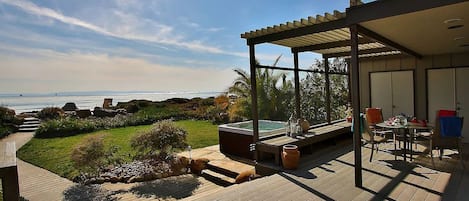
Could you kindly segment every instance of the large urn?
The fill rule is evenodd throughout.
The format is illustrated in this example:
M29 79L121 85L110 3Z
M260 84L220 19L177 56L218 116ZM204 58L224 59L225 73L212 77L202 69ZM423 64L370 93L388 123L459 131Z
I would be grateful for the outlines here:
M286 169L296 169L298 166L300 154L296 145L284 145L283 148L282 156L282 160L283 168Z

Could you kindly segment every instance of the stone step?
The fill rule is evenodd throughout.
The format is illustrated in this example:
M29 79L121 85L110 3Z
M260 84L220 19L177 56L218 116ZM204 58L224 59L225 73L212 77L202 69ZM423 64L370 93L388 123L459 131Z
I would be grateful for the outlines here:
M41 125L39 124L23 124L19 126L20 130L22 128L37 128Z
M201 176L207 180L208 180L220 186L227 187L232 185L235 184L235 179L219 173L210 170L210 169L206 169L202 171L202 175Z
M33 132L37 130L39 128L36 127L34 128L22 128L18 129L18 132Z
M38 120L34 120L30 121L24 121L23 124L40 124L40 121Z
M33 117L28 117L24 118L24 120L25 122L30 121L41 121L37 118Z

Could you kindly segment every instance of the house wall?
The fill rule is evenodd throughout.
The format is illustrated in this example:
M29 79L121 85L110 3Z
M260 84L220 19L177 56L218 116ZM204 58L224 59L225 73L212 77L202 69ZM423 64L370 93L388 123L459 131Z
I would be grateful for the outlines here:
M464 67L469 67L469 52L465 52L463 53L451 54L428 56L426 56L421 59L407 56L366 59L360 60L359 68L360 74L360 100L362 112L366 107L370 107L370 97L369 74L371 72L407 70L414 70L415 105L415 114L418 119L427 119L427 112L426 73L426 69L437 68Z

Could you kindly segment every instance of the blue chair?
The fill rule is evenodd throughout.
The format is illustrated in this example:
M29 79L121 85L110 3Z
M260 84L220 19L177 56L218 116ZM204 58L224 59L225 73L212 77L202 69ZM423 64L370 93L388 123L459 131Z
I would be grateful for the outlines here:
M440 150L440 159L442 161L443 149L452 149L457 148L461 162L464 168L464 163L462 159L461 145L463 121L463 117L451 116L440 116L436 122L435 128L430 144L431 149L436 148ZM433 152L431 151L432 163L433 161Z

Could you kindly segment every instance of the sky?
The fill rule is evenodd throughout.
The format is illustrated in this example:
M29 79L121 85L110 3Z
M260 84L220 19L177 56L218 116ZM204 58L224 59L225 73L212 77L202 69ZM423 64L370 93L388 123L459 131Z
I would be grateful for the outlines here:
M241 33L282 23L337 10L344 11L350 0L277 0L239 0L235 1L205 0L51 0L40 1L20 0L0 0L0 93L48 93L78 91L197 91L202 92L226 90L237 76L232 69L239 68L247 70L249 66L248 47L245 39L240 38ZM257 45L256 56L261 64L271 65L280 54L282 56L278 65L284 67L292 67L293 61L290 49L274 45ZM300 67L309 67L318 56L303 52L300 56Z

